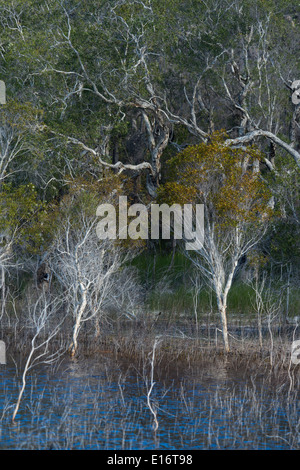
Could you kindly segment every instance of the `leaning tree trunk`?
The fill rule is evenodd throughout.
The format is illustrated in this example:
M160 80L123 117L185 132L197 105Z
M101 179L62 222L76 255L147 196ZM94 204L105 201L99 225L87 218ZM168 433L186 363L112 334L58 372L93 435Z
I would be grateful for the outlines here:
M73 333L72 342L70 348L70 352L72 357L74 357L77 351L78 345L78 341L77 341L81 325L82 320L87 304L87 290L81 285L80 284L81 296L81 303L77 311L76 312L75 319L75 323L73 329Z

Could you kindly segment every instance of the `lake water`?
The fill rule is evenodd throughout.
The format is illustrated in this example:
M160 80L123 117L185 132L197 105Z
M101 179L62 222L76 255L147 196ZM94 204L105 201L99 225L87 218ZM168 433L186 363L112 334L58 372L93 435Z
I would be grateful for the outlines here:
M231 375L219 365L205 370L201 368L169 371L167 378L162 374L157 375L151 396L151 403L157 410L158 430L153 432L153 416L147 405L147 392L149 388L149 368L117 364L113 357L103 356L93 360L64 361L53 369L45 366L34 369L30 375L15 424L11 424L11 418L20 383L14 362L0 367L1 380L0 387L0 449L166 449L170 450L199 449L287 449L300 447L298 430L300 405L296 395L288 404L283 391L276 392L261 382L246 381L242 375L237 374Z

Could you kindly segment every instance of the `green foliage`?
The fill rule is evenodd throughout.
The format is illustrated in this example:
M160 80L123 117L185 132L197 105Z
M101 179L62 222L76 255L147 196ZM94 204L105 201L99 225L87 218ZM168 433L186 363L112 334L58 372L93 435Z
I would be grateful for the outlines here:
M193 203L204 204L208 217L212 220L215 226L221 233L233 227L248 225L248 229L266 222L272 212L267 205L271 197L271 193L267 186L258 174L244 168L244 162L251 164L254 159L261 159L260 153L255 148L248 148L247 150L233 149L224 145L224 135L220 133L214 133L209 144L204 143L194 146L189 146L169 161L170 173L170 181L159 189L159 200L170 204L177 203L182 204Z
M143 187L139 190L134 187L130 175L124 172L122 182L115 174L104 172L94 155L69 142L65 136L75 137L94 149L104 149L102 157L111 162L113 150L117 147L119 160L134 163L136 158L148 158L148 136L140 116L141 104L149 102L155 109L145 108L155 128L159 108L182 117L180 122L174 116L169 123L174 146L169 145L162 156L162 186L158 200L166 202L204 202L222 233L235 227L242 221L247 224L249 230L270 216L267 206L271 190L280 209L268 237L268 248L276 261L299 259L299 179L277 147L276 152L276 178L265 171L260 177L242 169L238 163L258 159L263 164L263 154L254 148L230 149L223 147L223 134L214 134L210 143L198 145L198 136L191 132L190 107L196 83L195 108L197 123L206 131L223 128L230 129L230 136L237 135L241 117L224 92L223 77L234 99L239 99L244 90L231 68L233 58L238 64L242 77L247 81L247 66L253 83L245 103L251 116L263 128L280 129L279 137L288 142L290 121L293 114L289 90L283 86L282 77L289 83L300 74L298 6L282 0L235 0L226 4L221 0L111 1L102 0L78 1L0 0L1 78L6 82L8 104L0 107L1 128L14 132L12 144L21 143L21 149L4 176L9 184L1 187L1 227L15 236L18 244L28 250L43 250L51 240L57 217L63 220L69 210L74 220L81 209L92 215L101 198L105 199L115 187L134 198L145 199L145 173L140 177ZM139 135L144 152L128 154L126 144L130 138ZM155 99L149 91L149 82L153 86ZM247 41L252 30L252 38L248 47ZM268 148L261 143L261 149L267 152ZM177 154L178 145L185 150ZM44 123L48 126L41 132Z
M12 241L14 246L28 253L39 253L46 249L54 229L55 220L51 215L51 207L48 207L38 199L36 188L31 184L22 185L16 188L9 184L3 184L0 194L0 229L7 239L7 241Z

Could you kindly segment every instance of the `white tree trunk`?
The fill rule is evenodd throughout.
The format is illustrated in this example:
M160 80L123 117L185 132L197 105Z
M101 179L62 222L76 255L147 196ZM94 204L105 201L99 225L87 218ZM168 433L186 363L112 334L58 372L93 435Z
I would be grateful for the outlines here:
M84 313L86 308L87 302L87 290L83 287L81 285L81 292L82 300L79 308L76 314L75 325L74 323L73 334L72 343L70 348L71 356L74 357L76 353L78 347L78 343L77 341L80 329L83 316Z
M226 300L219 298L218 299L218 306L221 319L222 329L223 338L224 344L224 348L226 353L230 352L229 342L228 335L227 315L226 312L227 305L226 304Z

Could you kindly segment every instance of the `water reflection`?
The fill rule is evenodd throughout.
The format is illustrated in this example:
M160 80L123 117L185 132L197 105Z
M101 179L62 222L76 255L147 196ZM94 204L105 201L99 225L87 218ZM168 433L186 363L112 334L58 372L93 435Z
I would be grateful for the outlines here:
M148 371L114 363L113 358L102 357L97 360L89 360L65 362L53 371L42 367L35 369L28 379L26 390L15 425L9 423L18 391L19 382L16 376L15 366L11 364L1 367L0 404L2 419L0 423L0 449L171 449L205 449L224 448L274 449L295 448L298 444L298 437L291 435L297 427L300 404L294 400L292 408L286 406L285 400L264 389L252 388L238 377L232 381L225 363L220 363L204 370L188 370L162 378L158 376L151 396L152 402L157 408L159 427L156 433L153 432L153 419L146 402L147 389L144 381Z

